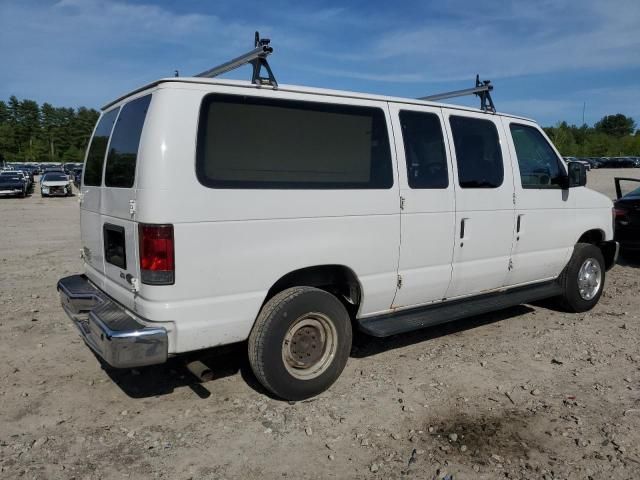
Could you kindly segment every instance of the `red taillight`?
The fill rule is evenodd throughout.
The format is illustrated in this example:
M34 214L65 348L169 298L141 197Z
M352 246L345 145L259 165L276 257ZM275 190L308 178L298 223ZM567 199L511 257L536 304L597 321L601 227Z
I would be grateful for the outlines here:
M614 207L613 212L615 218L617 218L624 217L627 213L627 211L623 209L618 207Z
M174 274L175 269L174 254L174 246L173 225L151 225L139 224L139 242L141 277L142 283L154 285L166 285L173 284L175 279Z

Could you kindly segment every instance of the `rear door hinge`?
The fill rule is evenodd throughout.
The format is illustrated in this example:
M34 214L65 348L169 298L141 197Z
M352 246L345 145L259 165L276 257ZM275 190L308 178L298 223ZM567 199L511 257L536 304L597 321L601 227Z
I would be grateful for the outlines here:
M513 260L511 259L509 259L508 267L508 271L512 271L514 267L513 266Z
M400 197L400 209L403 210L405 209L405 197L401 196Z
M131 217L134 217L136 213L136 201L132 199L130 200L129 201L129 213Z
M516 193L514 192L512 197L513 199L513 205L516 205Z
M403 280L401 275L397 275L397 287L398 289L402 288Z

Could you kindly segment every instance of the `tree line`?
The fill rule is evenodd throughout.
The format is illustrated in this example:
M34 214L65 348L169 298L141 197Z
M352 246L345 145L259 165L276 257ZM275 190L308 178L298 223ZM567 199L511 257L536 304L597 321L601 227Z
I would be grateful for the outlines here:
M11 96L7 102L0 100L0 161L73 162L83 162L84 153L99 114L97 110L84 107L76 108L55 107L47 102L40 105L35 101L27 99L20 100L15 96Z
M575 125L569 125L565 122L559 122L556 126L543 128L563 156L590 157L635 156L640 156L640 130L636 130L636 125L633 119L622 114L606 115L592 127L585 124L579 127Z
M7 102L0 100L0 161L81 162L93 129L100 113L92 108L81 107L76 109L54 106L46 102L41 105L32 100L26 99L20 100L12 95ZM544 129L563 156L590 157L611 156L640 156L640 131L635 131L636 125L633 119L622 114L607 115L591 127L585 124L579 127L561 121L555 126Z

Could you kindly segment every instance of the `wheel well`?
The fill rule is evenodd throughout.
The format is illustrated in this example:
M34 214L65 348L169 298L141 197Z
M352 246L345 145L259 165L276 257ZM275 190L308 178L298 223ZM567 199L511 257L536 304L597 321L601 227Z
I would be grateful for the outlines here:
M609 241L605 241L605 234L600 230L594 229L586 232L579 238L578 243L587 243L598 247L601 251L604 257L606 270L609 270L615 264L616 256L616 243Z
M589 243L595 245L597 245L604 241L605 237L603 232L597 229L593 229L586 232L579 238L578 243Z
M362 297L362 292L360 284L357 277L353 271L347 267L340 265L322 265L304 268L290 272L282 277L270 288L264 301L265 303L276 294L288 288L296 286L309 286L318 288L326 291L336 296L342 302L353 317L357 313Z

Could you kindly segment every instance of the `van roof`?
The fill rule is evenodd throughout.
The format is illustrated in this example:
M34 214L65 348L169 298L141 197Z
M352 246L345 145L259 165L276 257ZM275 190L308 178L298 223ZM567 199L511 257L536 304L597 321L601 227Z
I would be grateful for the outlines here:
M460 110L484 113L494 115L490 112L485 112L477 108L468 107L452 104L420 100L413 98L388 96L349 91L327 89L303 86L282 84L278 84L277 90L288 92L300 93L371 100L388 102L443 107ZM185 83L209 85L219 85L239 87L254 89L273 88L268 86L260 86L247 81L224 79L218 79L198 77L170 77L160 79L140 87L121 96L113 101L108 103L102 107L103 111L137 93L156 87L161 84L181 84ZM530 121L535 121L530 118L498 112L496 112L497 115Z

